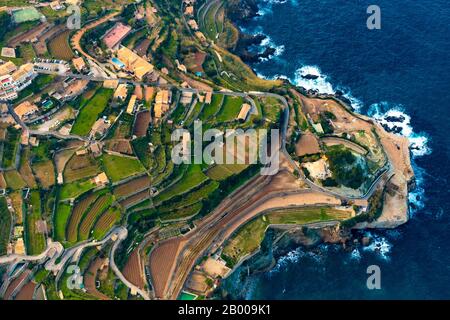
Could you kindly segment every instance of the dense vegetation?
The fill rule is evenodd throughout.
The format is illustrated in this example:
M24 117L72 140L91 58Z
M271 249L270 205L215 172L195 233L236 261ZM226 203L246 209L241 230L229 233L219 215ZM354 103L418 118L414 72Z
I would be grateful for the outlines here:
M335 180L340 184L354 189L358 189L364 181L365 172L362 166L357 162L357 158L351 151L347 149L342 146L334 146L330 147L326 154L328 158L330 163L330 167L334 175Z

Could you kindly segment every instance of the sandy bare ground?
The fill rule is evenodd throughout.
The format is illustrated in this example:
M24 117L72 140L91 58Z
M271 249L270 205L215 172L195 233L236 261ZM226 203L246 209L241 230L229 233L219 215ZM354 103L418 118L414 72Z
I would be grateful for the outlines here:
M310 155L315 154L320 152L321 150L318 140L315 135L310 132L306 132L301 135L301 139L297 142L296 147L296 155L299 156Z

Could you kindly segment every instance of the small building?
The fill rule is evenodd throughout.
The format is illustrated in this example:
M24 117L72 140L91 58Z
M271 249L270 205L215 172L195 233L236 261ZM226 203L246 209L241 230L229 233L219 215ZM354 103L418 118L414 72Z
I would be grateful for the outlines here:
M125 65L125 69L133 73L135 77L139 80L143 80L145 76L153 72L155 67L146 60L135 53L131 50L126 47L122 46L117 52L117 58Z
M205 98L205 103L207 104L211 104L212 100L212 92L207 92Z
M127 96L128 96L128 92L127 85L125 84L119 84L119 85L116 90L114 94L114 99L119 99L123 101L126 100Z
M65 8L64 5L61 4L60 1L52 1L50 4L50 6L52 10L57 11L61 10Z
M105 134L111 125L110 122L101 118L96 121L92 127L91 132L91 136L101 135L99 136L101 136Z
M156 94L155 101L155 105L154 110L155 118L159 119L160 118L169 110L169 106L171 102L171 92L168 90L161 90Z
M29 101L25 101L18 105L14 110L21 120L28 118L40 110L38 108L35 104L30 103Z
M245 122L251 109L251 108L250 104L243 104L237 118L238 120L243 121Z
M92 154L96 158L102 155L102 146L101 144L97 142L98 143L94 143L89 146L89 150Z
M1 52L1 56L9 58L16 58L16 53L14 48L4 47L3 47Z
M0 76L2 76L10 74L17 70L17 68L15 64L13 62L9 61L5 63L0 65Z
M39 146L39 139L35 136L33 136L29 138L29 145L33 147L35 147Z
M76 70L81 73L82 72L87 70L87 66L83 58L81 58L83 57L73 58L72 62Z
M185 9L184 14L189 16L193 16L194 14L194 7L192 6L187 6Z
M180 99L180 103L184 105L187 105L191 103L192 101L193 96L193 92L187 91L183 91Z
M196 31L199 30L198 24L197 23L194 19L190 19L188 22L188 24L191 28L192 29Z
M105 80L103 83L103 87L109 89L116 89L118 87L119 83L119 81L117 80Z
M128 104L126 111L129 114L133 114L136 103L137 98L136 95L132 95Z
M105 172L100 173L100 174L93 178L93 180L97 187L102 186L103 186L109 183L109 180Z

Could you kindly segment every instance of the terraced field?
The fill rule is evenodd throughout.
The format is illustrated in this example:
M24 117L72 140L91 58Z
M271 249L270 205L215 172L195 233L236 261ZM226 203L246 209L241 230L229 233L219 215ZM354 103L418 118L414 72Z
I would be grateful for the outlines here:
M114 188L114 195L118 198L124 197L134 193L143 189L149 188L151 184L150 178L147 175L140 177L123 184L120 185Z
M202 171L200 165L191 165L184 175L182 179L177 183L170 187L166 189L157 196L155 197L154 202L159 203L167 200L177 195L182 194L199 185L208 179L206 175Z
M78 241L88 240L90 232L93 228L96 221L107 209L112 203L113 197L109 194L105 194L107 195L100 196L92 206L85 214L81 221L78 231Z
M139 173L140 173L146 170L137 158L133 158L127 157L108 154L104 154L101 159L106 173L112 182L114 183Z
M73 244L77 242L78 230L79 225L82 219L84 214L89 208L97 199L100 195L98 193L94 193L89 195L80 201L75 205L70 217L68 221L68 225L66 229L66 237L67 241Z
M64 172L64 182L68 183L90 177L92 177L100 173L100 169L96 160L90 155L86 154L87 155L74 155L67 163Z
M92 235L95 239L99 240L103 238L106 234L120 219L121 213L119 209L117 208L110 208L102 214L95 224Z

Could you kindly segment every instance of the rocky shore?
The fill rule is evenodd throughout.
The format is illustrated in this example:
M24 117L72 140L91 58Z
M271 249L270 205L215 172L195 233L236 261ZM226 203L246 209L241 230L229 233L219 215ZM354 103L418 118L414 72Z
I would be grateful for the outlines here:
M275 55L276 49L268 45L262 46L263 41L268 37L260 33L255 35L244 33L238 27L239 33L239 37L236 45L232 52L241 57L242 60L247 63L257 63L263 59L267 59ZM231 0L227 2L227 17L236 25L241 25L258 16L258 5L256 0Z

